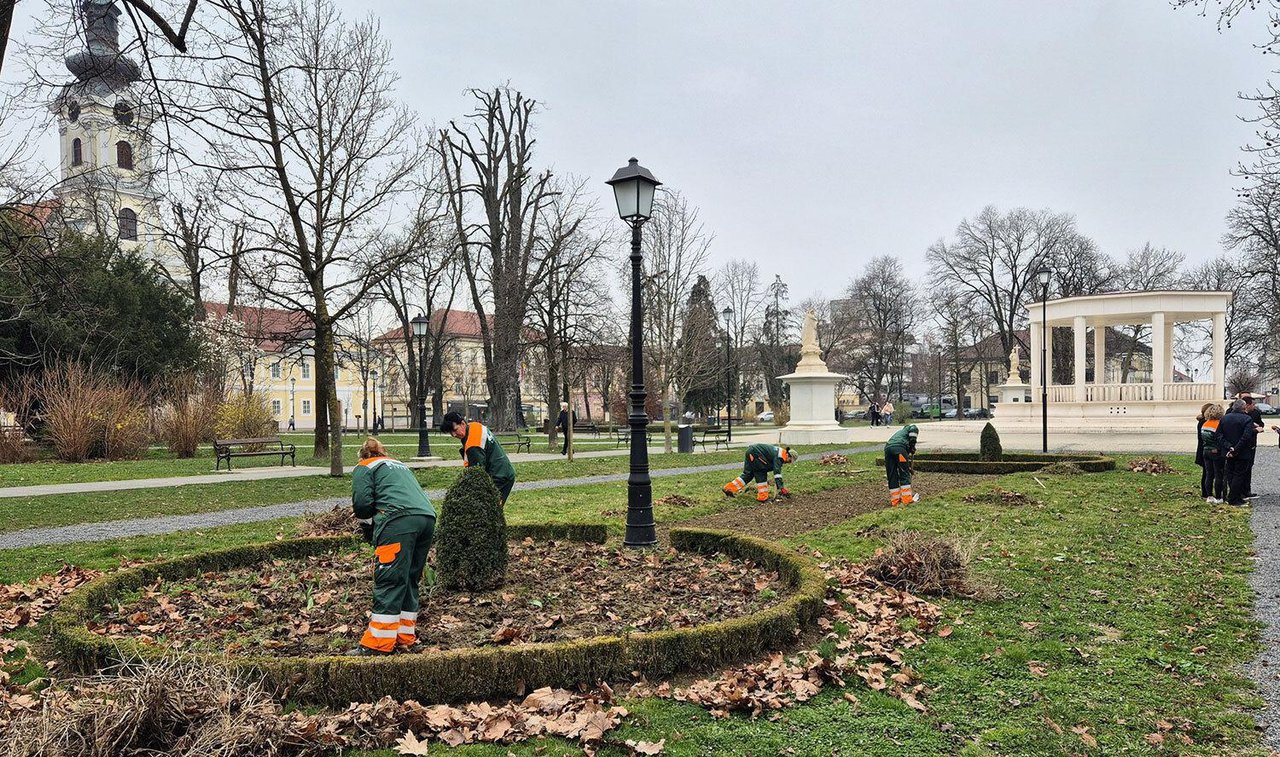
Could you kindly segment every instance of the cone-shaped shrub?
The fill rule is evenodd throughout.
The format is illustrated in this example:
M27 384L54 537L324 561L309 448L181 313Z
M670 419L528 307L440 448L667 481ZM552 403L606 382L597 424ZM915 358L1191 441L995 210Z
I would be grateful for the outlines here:
M998 433L989 421L982 430L980 438L980 459L983 461L1002 461L1003 453L1001 442Z
M475 591L498 587L504 582L508 556L506 526L499 494L488 474L481 468L465 468L446 495L440 517L436 545L436 570L441 583L447 589Z

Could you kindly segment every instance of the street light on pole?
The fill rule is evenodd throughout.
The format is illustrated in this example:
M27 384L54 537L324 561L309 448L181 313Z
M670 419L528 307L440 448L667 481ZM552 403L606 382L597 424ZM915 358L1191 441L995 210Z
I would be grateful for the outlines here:
M1047 320L1047 303L1051 273L1050 269L1042 268L1037 273L1037 279L1042 289L1042 310L1041 365L1042 395L1041 399L1042 411L1042 452L1048 454L1047 391L1049 380L1047 361L1047 350L1049 335Z
M420 312L411 322L413 333L417 341L418 371L418 424L419 428L417 457L422 458L430 457L431 453L429 441L429 432L426 415L426 400L425 396L426 386L422 357L425 353L425 340L430 320Z
M657 541L652 505L652 493L647 446L646 392L643 373L643 347L641 249L641 227L651 217L656 187L661 184L649 170L640 166L637 159L631 158L627 166L618 169L608 183L613 189L620 218L630 224L632 232L630 257L632 278L630 334L632 361L629 422L630 432L630 471L628 479L628 505L624 546L653 546Z
M371 370L370 374L371 378L373 401L372 426L372 436L378 436L378 411L377 396L379 372L376 368Z
M726 346L726 392L727 432L726 438L728 443L732 443L732 378L731 335L731 324L734 310L727 306L720 312L725 322Z
M296 430L296 385L297 379L290 377L290 400L291 404L290 427L290 431Z

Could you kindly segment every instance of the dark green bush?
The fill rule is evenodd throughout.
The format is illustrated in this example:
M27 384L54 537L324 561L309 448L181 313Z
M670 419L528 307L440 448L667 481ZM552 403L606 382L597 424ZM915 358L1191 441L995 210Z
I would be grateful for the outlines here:
M1061 454L1057 453L1005 453L1000 461L981 461L978 453L929 452L915 455L912 466L914 472L998 475L1039 470L1054 463L1065 462L1073 463L1086 473L1094 473L1115 470L1115 459L1096 453ZM877 459L874 464L883 467L883 459Z
M488 474L480 468L473 467L464 469L446 495L439 521L436 545L436 570L442 586L449 589L473 591L494 588L504 583L508 558L507 545L507 530L499 493Z
M1003 451L998 432L989 421L984 427L981 433L980 440L980 451L979 456L982 461L993 462L1000 461L1003 456Z

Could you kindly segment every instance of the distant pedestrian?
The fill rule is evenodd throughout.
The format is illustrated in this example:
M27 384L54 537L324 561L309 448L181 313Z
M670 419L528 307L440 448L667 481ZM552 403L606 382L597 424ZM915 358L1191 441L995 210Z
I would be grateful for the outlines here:
M891 401L886 400L881 410L881 415L884 425L892 425L894 416L895 409Z
M873 401L870 405L866 415L870 420L873 427L879 425L880 415L878 402Z
M1223 413L1222 407L1215 403L1208 403L1202 407L1197 426L1197 446L1196 463L1202 467L1201 488L1201 495L1207 503L1218 504L1225 502L1225 462L1220 449L1220 435L1218 429Z
M295 431L295 418L291 415L288 422L287 429L289 431Z
M1227 504L1239 506L1246 504L1248 473L1255 457L1257 427L1245 410L1245 401L1237 400L1231 405L1231 411L1225 414L1218 425L1219 443L1219 450L1225 461L1225 469Z
M569 427L571 422L571 415L568 407L568 403L562 402L560 405L560 411L557 419L556 426L562 436L562 447L561 454L566 455L568 450L569 436Z
M1266 426L1262 419L1261 411L1257 406L1254 399L1250 393L1242 393L1241 398L1245 403L1245 411L1252 419L1258 433L1265 431ZM1252 489L1252 475L1253 463L1252 460L1246 473L1245 485L1246 499L1252 499L1256 497Z

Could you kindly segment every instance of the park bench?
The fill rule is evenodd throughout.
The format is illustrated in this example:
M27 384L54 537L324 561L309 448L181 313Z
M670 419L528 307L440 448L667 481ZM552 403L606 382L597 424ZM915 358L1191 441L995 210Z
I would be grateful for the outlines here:
M514 440L513 444L515 451L519 452L520 451L531 452L531 438L517 430L514 434Z
M248 457L279 456L282 466L287 455L292 465L296 466L296 447L292 444L285 444L280 437L264 437L240 439L217 440L213 442L216 461L216 470L220 470L220 465L223 460L227 462L229 472L232 467L231 461L232 457ZM274 449L251 449L269 445L276 445ZM238 447L245 447L250 449L233 449Z
M594 423L575 423L573 427L573 433L576 437L581 434L590 434L594 436L599 436L599 427Z
M630 427L620 427L614 430L615 448L621 447L630 443L631 431Z
M727 435L727 431L716 428L708 428L703 431L700 439L694 443L701 445L705 449L708 442L712 442L716 451L723 445L727 450L729 446Z

